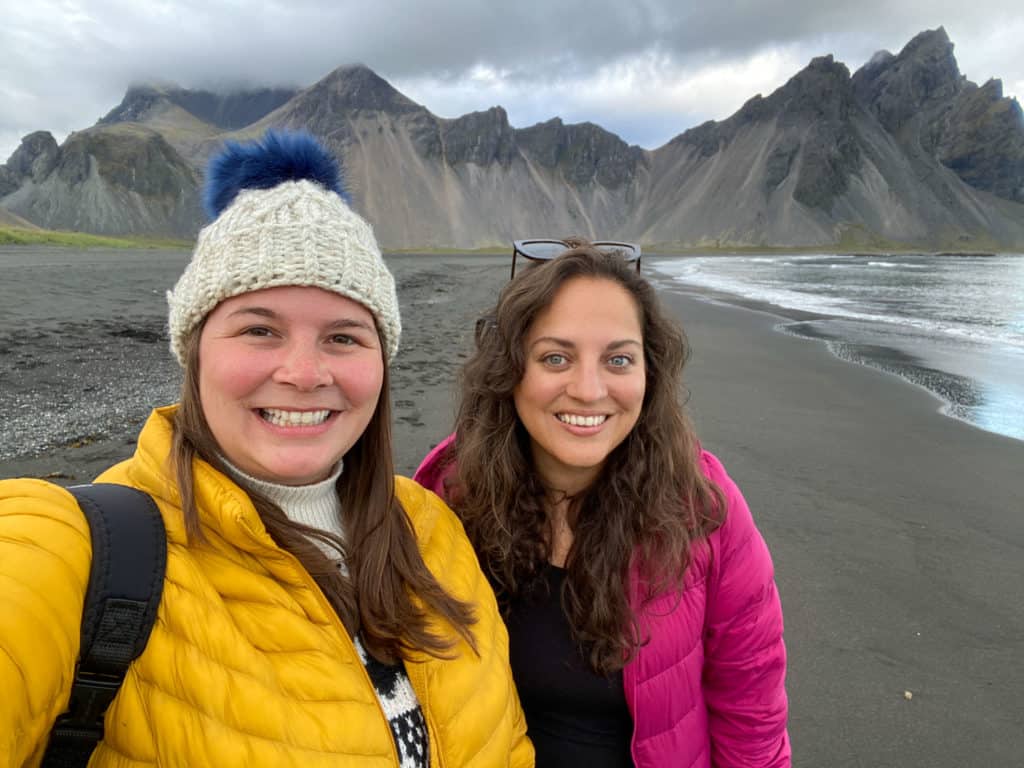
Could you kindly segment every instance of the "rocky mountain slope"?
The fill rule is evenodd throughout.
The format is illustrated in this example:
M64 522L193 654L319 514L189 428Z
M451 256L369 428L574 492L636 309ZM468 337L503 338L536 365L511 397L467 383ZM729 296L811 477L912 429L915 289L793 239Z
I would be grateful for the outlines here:
M45 132L30 134L0 172L0 207L41 226L108 233L193 235L201 224L196 190L205 160L223 139L256 137L269 127L302 127L322 138L341 159L357 208L372 221L384 248L475 247L506 243L518 235L571 234L636 239L652 247L800 246L995 249L1024 247L1024 122L1018 102L1003 97L998 79L977 87L959 73L951 43L942 28L917 35L898 55L881 52L854 74L830 56L819 57L772 94L752 98L731 117L692 128L656 150L641 150L594 124L565 125L559 118L515 130L501 106L447 120L436 116L363 66L342 67L303 91L254 91L221 96L169 87L137 87L94 127L72 135L61 147Z
M1024 183L1024 125L1017 102L1009 99L986 100L977 93L1002 90L997 80L979 89L959 75L947 35L942 29L917 35L898 56L880 53L853 75L830 56L818 58L767 98L754 97L729 119L693 128L652 153L655 176L651 199L658 202L653 217L636 223L642 240L671 241L675 232L698 232L720 244L791 245L914 243L926 247L992 248L1020 245L1024 231L1018 188Z
M113 235L138 233L169 237L181 237L195 234L201 214L198 193L199 176L159 132L139 124L126 124L98 127L75 133L59 148L49 133L35 133L26 138L7 164L8 175L19 185L0 200L8 211L44 228Z

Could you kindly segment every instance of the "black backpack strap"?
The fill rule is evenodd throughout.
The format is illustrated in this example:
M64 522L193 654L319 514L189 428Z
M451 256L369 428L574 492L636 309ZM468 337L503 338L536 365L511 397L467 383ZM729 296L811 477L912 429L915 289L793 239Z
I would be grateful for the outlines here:
M126 486L110 484L92 484L67 488L76 498L89 523L92 543L92 563L82 618L81 645L68 710L57 718L42 764L43 768L71 768L86 765L96 745L103 737L103 716L123 681L129 665L145 648L160 602L166 565L166 535L161 515L152 498L148 494Z

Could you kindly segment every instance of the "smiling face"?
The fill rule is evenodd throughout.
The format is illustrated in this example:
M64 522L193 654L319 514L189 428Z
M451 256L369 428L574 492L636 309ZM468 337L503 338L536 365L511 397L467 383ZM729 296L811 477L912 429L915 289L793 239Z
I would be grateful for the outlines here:
M566 282L556 293L550 305L539 313L530 327L525 340L525 371L513 394L517 413L530 436L535 467L546 486L574 494L590 485L598 475L610 453L625 439L640 417L646 386L642 328L639 308L630 293L614 281L601 278L577 277Z
M209 314L199 340L199 391L203 414L223 456L243 472L262 480L289 485L304 485L324 479L362 435L377 407L383 380L383 355L373 316L363 305L335 293L312 287L279 287L247 293L224 300Z

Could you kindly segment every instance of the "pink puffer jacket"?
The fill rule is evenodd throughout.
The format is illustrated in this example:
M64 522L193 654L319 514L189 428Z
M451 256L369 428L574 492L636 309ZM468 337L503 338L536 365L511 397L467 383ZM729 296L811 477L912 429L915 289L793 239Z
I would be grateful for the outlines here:
M701 457L702 470L724 493L728 504L725 522L695 551L682 594L665 594L642 608L642 620L651 638L623 671L625 695L634 721L632 753L636 768L711 768L790 768L791 752L786 726L787 700L784 684L786 662L781 608L768 549L738 488L715 456L704 450ZM449 436L426 457L413 478L422 485L444 497L444 481L455 469L442 460L454 437ZM635 571L630 584L631 601L637 606L645 588Z

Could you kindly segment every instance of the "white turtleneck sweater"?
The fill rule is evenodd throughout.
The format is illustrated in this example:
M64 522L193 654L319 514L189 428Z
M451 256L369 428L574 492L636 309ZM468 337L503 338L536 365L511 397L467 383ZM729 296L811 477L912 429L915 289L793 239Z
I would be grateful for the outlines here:
M340 461L330 476L317 483L299 486L290 486L264 481L248 475L221 457L233 478L244 488L255 490L278 506L290 520L345 538L341 520L341 502L335 487L344 467ZM337 550L323 542L313 540L327 556L339 563L339 567L345 567Z
M353 641L372 682L381 705L390 725L399 755L399 768L427 768L429 759L426 723L417 698L402 663L387 666L366 653L360 638L356 636ZM345 538L341 518L341 504L335 485L343 469L341 461L330 476L317 483L301 486L290 486L264 481L248 475L221 457L232 477L244 488L253 489L280 507L289 519ZM337 550L323 542L313 540L325 553L338 563L340 568L346 568Z

